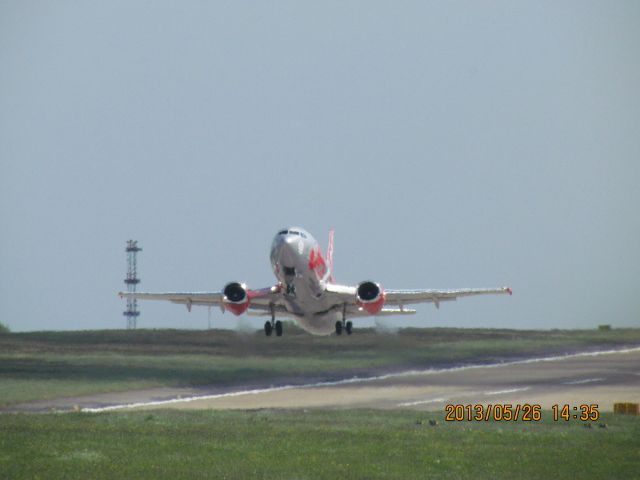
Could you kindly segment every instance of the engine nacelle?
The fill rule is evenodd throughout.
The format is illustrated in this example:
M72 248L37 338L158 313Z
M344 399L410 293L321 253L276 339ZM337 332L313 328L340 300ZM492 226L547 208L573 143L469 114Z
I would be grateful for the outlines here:
M223 302L225 310L229 310L235 315L240 315L246 312L249 307L250 303L249 293L246 285L236 282L230 282L224 287L223 292L224 295Z
M360 282L357 288L356 299L357 304L370 314L375 315L381 311L385 302L385 296L384 289L378 284L371 281Z

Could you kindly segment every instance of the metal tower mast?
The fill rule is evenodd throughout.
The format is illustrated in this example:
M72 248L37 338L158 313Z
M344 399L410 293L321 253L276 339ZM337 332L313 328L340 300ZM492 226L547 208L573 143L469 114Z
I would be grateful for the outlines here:
M126 277L124 281L127 286L128 293L135 293L137 284L141 282L137 275L137 252L142 251L142 248L138 247L136 240L129 240L126 247L128 268ZM123 314L127 319L127 329L135 329L137 324L137 318L140 313L137 308L137 299L129 297L127 299L127 310Z

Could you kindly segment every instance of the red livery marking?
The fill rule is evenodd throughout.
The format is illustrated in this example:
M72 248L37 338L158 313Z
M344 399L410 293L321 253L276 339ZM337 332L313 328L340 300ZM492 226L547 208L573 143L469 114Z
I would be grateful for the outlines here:
M248 301L250 301L254 298L259 298L265 294L257 291L249 290L247 290L247 297Z
M310 270L313 270L316 274L318 278L322 278L326 272L326 264L319 247L317 250L318 251L312 250L308 266Z
M370 314L374 315L380 312L384 306L385 302L385 293L382 288L379 298L374 301L370 302L366 302L358 301L357 304Z
M249 308L250 302L248 301L240 304L229 303L225 303L225 309L231 311L234 315L238 316L246 312L246 310Z

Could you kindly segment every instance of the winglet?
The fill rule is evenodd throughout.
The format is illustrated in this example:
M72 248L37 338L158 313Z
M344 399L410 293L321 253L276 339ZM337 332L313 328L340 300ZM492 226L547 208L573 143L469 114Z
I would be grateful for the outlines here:
M329 240L327 252L327 262L330 269L334 268L333 267L333 245L334 231L332 228L329 232Z
M327 251L327 260L328 268L330 272L330 281L333 281L333 248L334 230L330 228L329 235L329 241Z

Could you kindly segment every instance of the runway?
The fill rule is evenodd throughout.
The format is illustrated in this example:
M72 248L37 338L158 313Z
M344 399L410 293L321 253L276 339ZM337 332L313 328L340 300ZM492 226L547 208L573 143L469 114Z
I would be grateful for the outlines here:
M84 411L103 411L129 409L173 408L178 409L346 408L410 409L442 412L446 404L535 404L549 410L553 404L576 406L583 404L597 404L600 411L612 411L615 402L640 402L640 347L630 349L571 354L565 356L545 357L487 365L470 365L441 369L401 372L384 375L294 386L283 385L265 388L256 388L208 395L135 402L96 408L83 408Z

